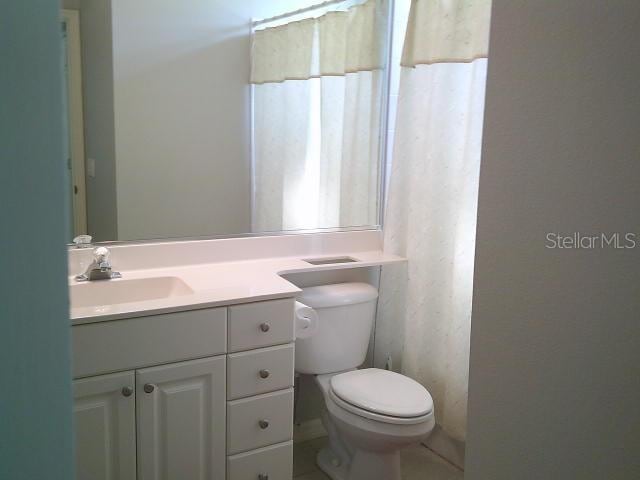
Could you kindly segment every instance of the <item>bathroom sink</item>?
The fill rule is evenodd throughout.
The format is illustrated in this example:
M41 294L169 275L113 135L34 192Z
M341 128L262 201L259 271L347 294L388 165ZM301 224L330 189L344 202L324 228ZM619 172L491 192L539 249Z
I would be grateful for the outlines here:
M72 308L94 307L108 305L148 301L192 294L194 291L178 277L153 277L153 278L108 280L74 284L70 286L70 300Z

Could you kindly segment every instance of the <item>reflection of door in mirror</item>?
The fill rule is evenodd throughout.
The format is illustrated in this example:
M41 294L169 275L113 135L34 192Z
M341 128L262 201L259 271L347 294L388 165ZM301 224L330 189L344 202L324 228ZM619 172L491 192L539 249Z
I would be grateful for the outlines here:
M82 93L81 54L79 15L77 10L62 10L61 29L63 76L63 114L65 118L63 124L66 129L64 138L66 170L69 188L69 199L68 204L69 212L70 238L87 232L86 200L84 154L84 139Z

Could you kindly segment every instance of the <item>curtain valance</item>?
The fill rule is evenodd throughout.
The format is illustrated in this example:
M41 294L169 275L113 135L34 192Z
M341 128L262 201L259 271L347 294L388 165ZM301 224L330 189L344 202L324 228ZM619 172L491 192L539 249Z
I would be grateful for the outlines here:
M369 0L364 3L350 8L344 11L331 11L317 18L304 19L279 26L256 31L252 40L252 56L251 83L256 84L308 79L324 76L341 76L349 73L381 69L384 64L384 57L387 22L386 0Z
M469 62L477 58L487 57L488 46L491 0L412 0L411 9L408 22L401 64L406 67L414 67L421 64Z

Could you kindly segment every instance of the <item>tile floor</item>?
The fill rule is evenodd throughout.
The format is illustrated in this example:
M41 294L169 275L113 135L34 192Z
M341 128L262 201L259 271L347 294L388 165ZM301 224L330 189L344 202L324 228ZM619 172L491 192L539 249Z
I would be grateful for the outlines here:
M440 457L422 445L416 445L405 449L402 453L403 480L463 480L463 472ZM327 476L319 470L315 463L316 454L326 443L326 437L299 443L294 445L294 480L329 480Z

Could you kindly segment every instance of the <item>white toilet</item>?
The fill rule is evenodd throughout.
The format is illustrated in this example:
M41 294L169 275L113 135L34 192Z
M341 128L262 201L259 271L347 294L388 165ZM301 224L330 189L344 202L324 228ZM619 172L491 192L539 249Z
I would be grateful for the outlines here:
M295 359L296 371L303 374L313 374L324 396L327 411L323 415L323 423L329 434L329 446L318 453L317 464L332 480L400 480L400 448L427 438L435 424L432 398L424 387L410 378L390 371L372 368L359 370L355 369L364 362L375 317L377 290L366 283L343 283L306 288L298 298L300 302L314 309L318 313L317 331L308 338L296 338Z

